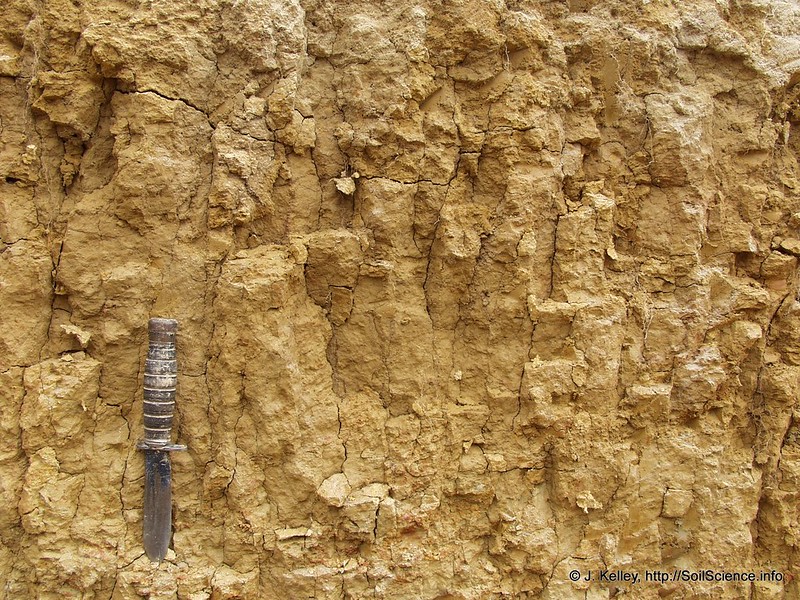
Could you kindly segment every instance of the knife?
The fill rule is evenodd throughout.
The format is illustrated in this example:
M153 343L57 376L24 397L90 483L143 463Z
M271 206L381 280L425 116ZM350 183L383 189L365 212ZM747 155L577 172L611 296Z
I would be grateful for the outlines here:
M171 465L169 452L185 450L187 446L171 444L171 434L177 382L176 336L178 323L175 319L153 318L148 322L149 344L144 377L144 438L137 443L137 448L144 451L145 469L143 520L143 542L146 554L152 562L161 562L166 554L171 539Z

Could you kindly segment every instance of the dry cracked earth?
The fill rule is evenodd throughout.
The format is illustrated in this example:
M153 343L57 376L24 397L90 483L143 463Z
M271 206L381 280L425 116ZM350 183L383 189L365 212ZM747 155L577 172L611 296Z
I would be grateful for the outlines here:
M0 12L0 583L3 599L526 599L787 599L800 597L800 408L800 304L797 299L800 249L800 4L795 0L396 0L6 0ZM179 385L174 439L189 449L173 455L173 540L166 561L153 565L142 550L142 381L149 316L178 318ZM723 574L752 573L756 581L726 581Z

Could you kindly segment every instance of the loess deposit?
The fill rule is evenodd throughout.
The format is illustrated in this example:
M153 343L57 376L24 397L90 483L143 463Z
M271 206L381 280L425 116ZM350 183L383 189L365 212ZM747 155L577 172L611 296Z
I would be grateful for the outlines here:
M282 0L4 0L0 16L0 584L3 599L413 599L440 600L658 598L683 599L798 599L800 570L800 304L797 300L800 247L800 4L795 0ZM142 550L142 376L149 316L180 320L176 440L190 449L173 455L174 547L160 566L149 563ZM680 569L783 574L782 581L597 582L600 568L622 573Z

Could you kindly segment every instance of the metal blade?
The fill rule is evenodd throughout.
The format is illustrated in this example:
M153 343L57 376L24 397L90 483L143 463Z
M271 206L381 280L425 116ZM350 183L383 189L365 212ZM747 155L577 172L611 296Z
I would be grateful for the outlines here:
M169 452L157 450L145 450L145 488L144 495L143 536L144 548L149 559L154 562L161 562L165 556L170 542L171 534L171 468Z

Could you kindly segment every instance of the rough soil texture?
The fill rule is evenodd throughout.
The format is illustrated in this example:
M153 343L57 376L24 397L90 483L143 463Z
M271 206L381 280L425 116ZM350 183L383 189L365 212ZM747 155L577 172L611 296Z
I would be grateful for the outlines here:
M0 586L2 598L171 599L601 599L626 591L631 598L798 598L800 569L800 311L797 263L800 251L800 5L794 0L567 0L339 1L331 0L5 0L0 11L0 171ZM180 319L176 440L190 448L173 456L174 548L160 567L148 562L142 550L142 376L150 315ZM602 569L632 573L653 570L779 571L784 581L571 582L568 573Z

